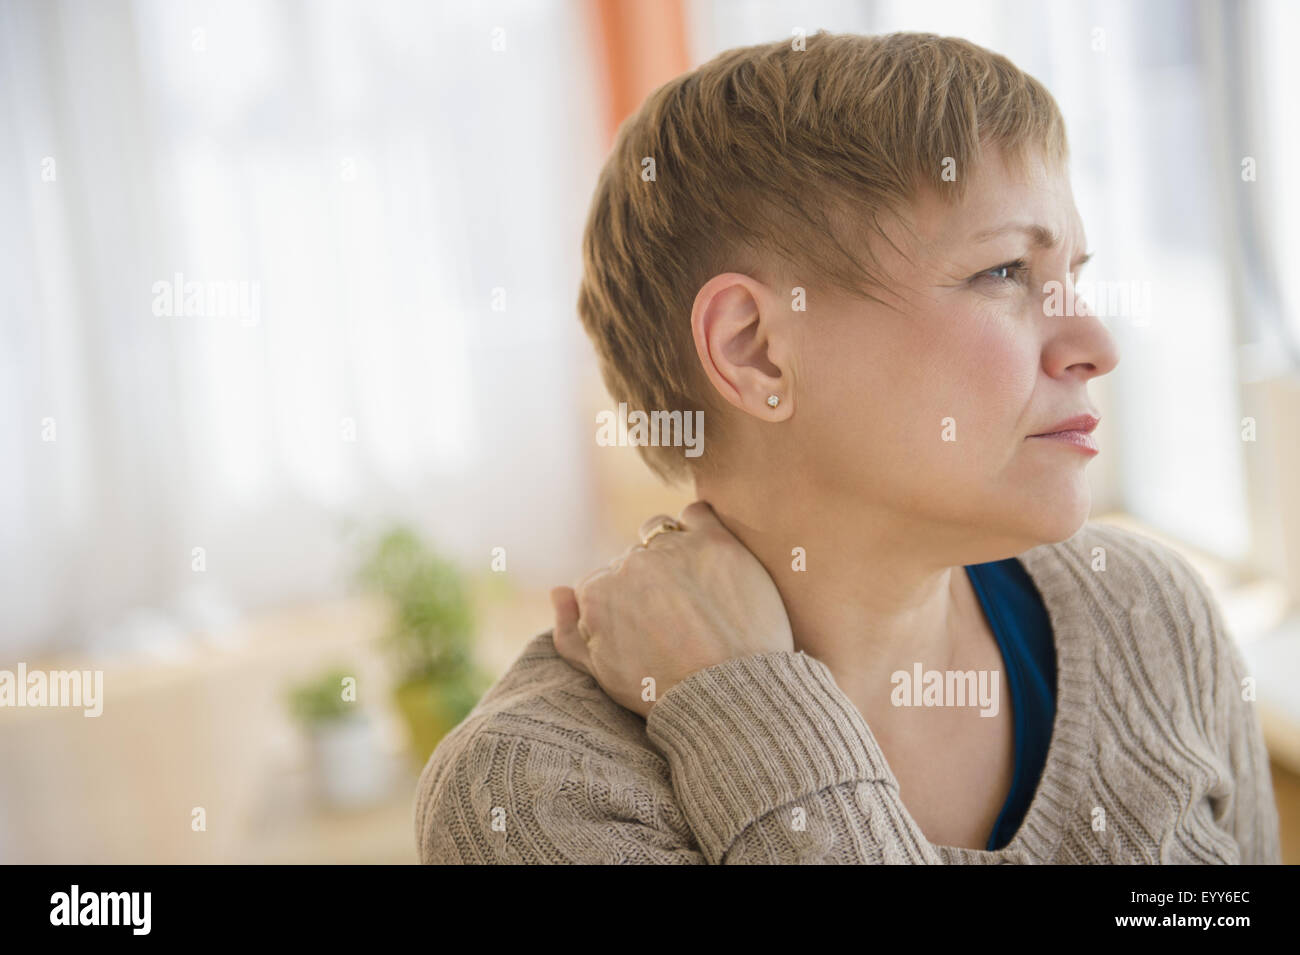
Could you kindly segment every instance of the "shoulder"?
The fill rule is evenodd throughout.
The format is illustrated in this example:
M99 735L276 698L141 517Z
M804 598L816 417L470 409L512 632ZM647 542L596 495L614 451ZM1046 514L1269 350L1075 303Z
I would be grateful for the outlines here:
M1240 655L1215 596L1201 573L1179 551L1143 533L1097 521L1089 521L1068 540L1035 548L1021 557L1045 591L1044 598L1068 609L1069 616L1091 632L1100 676L1146 681L1163 698L1176 685L1185 686L1191 706L1203 712L1213 706L1216 687L1240 668Z
M1197 619L1215 608L1213 593L1202 576L1182 554L1166 544L1140 532L1097 521L1089 521L1066 541L1043 545L1021 555L1021 559L1047 588L1085 588L1094 600L1115 610L1181 617L1180 610ZM1202 619L1197 622L1203 625L1214 621ZM1170 622L1189 622L1177 619Z
M644 719L612 701L591 677L571 666L556 652L550 630L533 637L466 718L441 740L420 774L416 796L415 821L422 859L449 857L452 840L462 856L467 845L489 846L496 840L483 838L495 815L516 820L545 808L555 816L567 813L561 804L569 804L575 817L599 812L601 800L660 806L671 791L668 766L646 737Z
M624 756L629 746L635 747L645 742L645 720L614 702L591 677L570 665L555 649L552 631L548 630L532 638L503 675L489 689L467 717L442 740L452 749L471 738L483 735L517 738L533 743L580 752Z
M1061 542L1045 544L1033 549L1023 556L1051 553L1075 563L1086 562L1089 570L1108 572L1113 564L1122 572L1111 581L1113 585L1123 588L1126 584L1139 590L1147 583L1145 576L1153 576L1161 580L1173 579L1180 586L1199 581L1199 576L1182 554L1154 537L1125 527L1097 520L1089 520L1071 537Z
M1151 813L1166 805L1179 835L1168 838L1169 852L1196 847L1198 861L1278 861L1279 851L1267 749L1261 732L1245 658L1206 579L1181 553L1147 535L1104 523L1090 522L1069 540L1033 549L1021 557L1048 582L1048 603L1054 603L1068 632L1057 636L1069 654L1073 642L1086 649L1072 658L1085 660L1076 672L1086 674L1091 703L1087 726L1098 776L1131 808ZM1150 824L1153 834L1163 825L1157 819ZM1166 859L1163 845L1155 857Z

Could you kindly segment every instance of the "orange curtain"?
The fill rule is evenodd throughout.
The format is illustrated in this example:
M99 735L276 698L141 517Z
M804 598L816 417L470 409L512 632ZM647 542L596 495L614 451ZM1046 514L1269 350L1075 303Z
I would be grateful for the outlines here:
M587 0L589 14L599 67L605 80L606 97L606 145L611 146L619 125L636 110L647 95L664 82L689 69L683 0Z

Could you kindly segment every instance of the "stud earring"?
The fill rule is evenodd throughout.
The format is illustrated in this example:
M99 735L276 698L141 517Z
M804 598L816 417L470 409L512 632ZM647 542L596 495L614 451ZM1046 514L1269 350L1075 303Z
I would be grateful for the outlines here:
M770 407L775 408L778 406L780 399L778 395L772 393L767 399L767 405Z

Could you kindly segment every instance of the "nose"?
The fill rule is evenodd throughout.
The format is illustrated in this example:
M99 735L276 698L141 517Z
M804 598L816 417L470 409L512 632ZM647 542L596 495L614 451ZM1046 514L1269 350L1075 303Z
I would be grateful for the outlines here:
M1088 302L1076 292L1071 280L1067 278L1069 285L1067 299L1073 298L1074 307L1060 314L1044 305L1044 320L1049 330L1044 343L1043 356L1045 371L1054 377L1070 373L1080 375L1084 381L1107 374L1118 365L1120 357L1116 341L1107 327L1093 312Z

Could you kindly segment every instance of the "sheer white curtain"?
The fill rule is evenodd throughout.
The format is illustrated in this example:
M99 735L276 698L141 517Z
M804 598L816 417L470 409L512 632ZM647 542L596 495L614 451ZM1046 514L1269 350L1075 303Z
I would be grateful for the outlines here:
M1294 121L1296 91L1300 89L1300 6L1290 0L1261 0L1248 6L1249 16L1240 18L1245 35L1237 39L1245 78L1243 100L1231 103L1232 111L1246 113L1248 133L1254 137L1259 159L1268 173L1264 176L1265 189L1252 191L1254 213L1258 220L1257 247L1261 255L1261 266L1272 286L1272 304L1289 329L1289 350L1294 360L1300 340L1300 288L1294 278L1300 273L1300 238L1295 227L1300 211L1300 186L1292 172L1291 162L1300 152L1300 129ZM1241 10L1225 10L1225 18Z
M1090 468L1096 508L1121 507L1174 537L1229 559L1246 560L1252 551L1240 420L1254 411L1242 406L1237 350L1248 345L1275 369L1289 367L1288 347L1266 323L1243 321L1238 329L1233 315L1259 301L1257 295L1236 296L1239 284L1255 292L1261 278L1234 251L1242 156L1269 157L1250 196L1270 226L1265 243L1279 250L1284 230L1300 216L1300 192L1284 171L1285 145L1295 138L1292 103L1297 17L1291 3L1206 3L1190 0L1041 2L1037 0L883 0L871 3L815 2L791 5L742 0L693 0L690 7L697 62L733 46L791 36L792 30L875 33L909 30L960 36L1004 54L1048 86L1064 112L1070 137L1074 193L1096 255L1086 274L1093 282L1134 283L1149 291L1150 308L1105 317L1121 348L1121 365L1089 389L1101 406L1108 452ZM1250 99L1232 100L1233 77L1254 68L1263 71ZM1241 23L1241 41L1225 49L1219 28L1226 22ZM1237 114L1249 111L1251 123L1232 123ZM1254 50L1268 52L1262 63L1254 63Z
M409 518L470 567L487 569L491 547L505 547L515 577L547 584L576 569L574 554L588 523L573 364L582 358L575 308L582 222L603 149L589 43L580 5L566 3L154 2L52 3L0 0L0 535L0 658L82 645L101 652L143 646L176 653L184 634L248 608L326 594L339 588L355 554L345 527L391 516ZM202 293L188 310L159 303L159 282Z
M0 601L0 657L86 643L106 652L123 643L174 647L179 635L233 611L336 591L353 554L340 527L390 514L409 517L470 566L485 566L491 547L506 547L511 576L544 585L582 571L590 525L586 426L575 392L575 365L590 358L574 313L581 227L604 148L589 39L580 3L222 2L0 0ZM1118 370L1094 386L1110 451L1090 467L1099 507L1122 506L1184 541L1235 558L1248 546L1237 349L1286 365L1277 325L1232 319L1261 301L1300 328L1289 262L1300 191L1283 171L1296 134L1288 114L1298 17L1290 3L948 1L931 3L687 0L694 60L803 29L872 32L906 29L961 35L1004 53L1047 84L1063 107L1071 136L1075 193L1096 252L1092 279L1151 284L1151 316L1107 318L1123 352ZM155 314L155 286L177 277L205 292L242 288L258 314ZM1270 272L1231 252L1241 233L1239 155L1260 159L1249 221L1273 256L1274 295L1256 294ZM1255 82L1235 101L1228 80L1250 66ZM1247 31L1230 45L1217 36L1216 15Z

